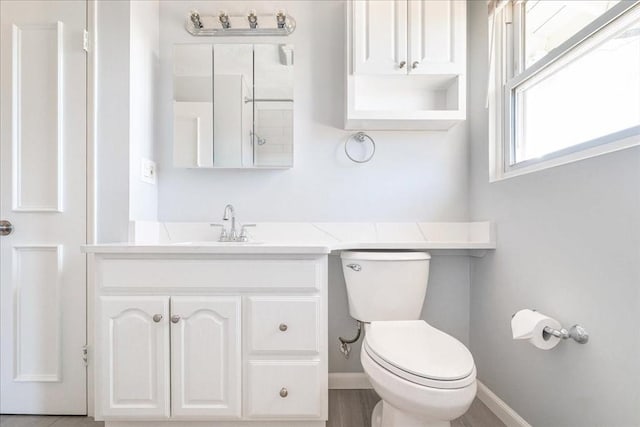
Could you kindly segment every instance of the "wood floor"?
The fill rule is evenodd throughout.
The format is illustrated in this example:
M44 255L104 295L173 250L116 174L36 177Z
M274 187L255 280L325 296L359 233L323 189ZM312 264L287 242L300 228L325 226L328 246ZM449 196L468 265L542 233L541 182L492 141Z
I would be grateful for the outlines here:
M326 427L369 427L371 424L371 413L379 398L373 390L367 389L360 390L330 390L329 397L329 419ZM484 404L477 399L475 399L469 411L461 417L452 422L452 427L506 427Z
M326 427L370 427L370 416L372 411L379 398L373 390L329 390L329 419ZM0 415L0 427L103 427L103 423L94 421L89 417L57 416L34 416ZM503 427L504 425L486 406L476 399L467 413L460 418L452 422L452 427Z

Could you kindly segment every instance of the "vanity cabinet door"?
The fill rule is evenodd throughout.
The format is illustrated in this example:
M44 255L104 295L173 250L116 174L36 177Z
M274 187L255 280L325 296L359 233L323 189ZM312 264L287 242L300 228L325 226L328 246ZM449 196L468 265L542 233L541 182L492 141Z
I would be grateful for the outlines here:
M216 418L231 419L241 418L241 297L174 297L171 301L172 414L173 418L209 419Z
M98 375L101 409L104 418L151 419L161 419L169 417L169 297L143 297L127 296L125 297L101 297L98 334L102 344L102 350L96 371Z
M350 6L352 7L353 26L352 30L353 50L352 65L354 74L363 75L402 75L407 73L407 0L353 0Z

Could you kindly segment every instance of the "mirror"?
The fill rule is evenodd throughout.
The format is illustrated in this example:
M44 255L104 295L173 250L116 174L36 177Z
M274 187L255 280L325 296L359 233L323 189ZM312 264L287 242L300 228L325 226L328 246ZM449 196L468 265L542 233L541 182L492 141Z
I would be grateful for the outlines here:
M181 44L174 47L173 98L174 102L173 163L175 167L190 168L282 168L293 167L293 46L288 44Z

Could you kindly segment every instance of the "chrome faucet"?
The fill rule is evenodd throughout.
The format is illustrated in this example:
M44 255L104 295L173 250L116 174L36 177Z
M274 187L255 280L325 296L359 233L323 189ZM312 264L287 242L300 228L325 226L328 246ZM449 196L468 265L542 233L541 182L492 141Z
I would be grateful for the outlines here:
M240 229L239 234L236 225L235 209L230 203L224 207L223 221L227 221L231 220L231 226L228 231L224 224L211 224L211 226L217 226L222 228L219 239L220 242L246 242L249 240L246 228L249 227L255 227L255 224L244 224Z
M231 228L228 234L228 241L238 241L238 236L236 228L236 224L235 211L234 207L230 204L227 204L224 209L223 221L227 221L231 218Z

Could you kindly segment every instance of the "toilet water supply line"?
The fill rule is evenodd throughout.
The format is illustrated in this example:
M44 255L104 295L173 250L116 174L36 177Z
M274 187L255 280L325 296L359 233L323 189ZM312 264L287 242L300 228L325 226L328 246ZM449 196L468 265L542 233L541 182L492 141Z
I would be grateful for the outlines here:
M357 333L355 337L351 339L347 339L342 337L338 337L339 345L339 350L343 355L345 359L349 359L351 350L351 345L359 340L361 336L362 330L362 323L359 321L357 321Z

